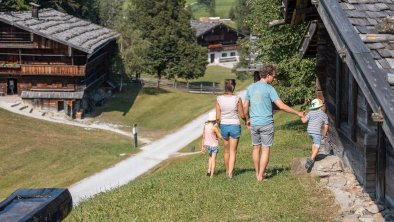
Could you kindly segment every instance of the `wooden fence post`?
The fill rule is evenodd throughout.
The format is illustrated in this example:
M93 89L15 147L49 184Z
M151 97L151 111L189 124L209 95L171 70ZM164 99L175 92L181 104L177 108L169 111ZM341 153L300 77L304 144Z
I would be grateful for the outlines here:
M212 83L213 87L213 94L216 94L216 87L214 86L216 86L215 83L215 82Z
M200 82L200 94L202 94L202 82Z

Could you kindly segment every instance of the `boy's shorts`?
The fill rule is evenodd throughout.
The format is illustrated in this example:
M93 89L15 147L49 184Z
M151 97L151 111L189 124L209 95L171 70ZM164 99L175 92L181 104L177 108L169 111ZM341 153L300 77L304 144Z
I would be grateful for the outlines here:
M234 124L221 124L220 126L221 134L224 139L228 139L229 137L234 138L239 138L241 134L241 129L240 125Z
M322 136L319 134L314 134L310 133L309 135L312 139L313 140L313 144L318 148L320 147L321 143Z
M268 147L272 146L274 137L274 125L272 122L271 124L263 125L252 125L251 128L251 133L252 145L261 145L264 147Z
M213 153L216 154L219 152L219 148L217 147L205 146L208 153L211 154Z

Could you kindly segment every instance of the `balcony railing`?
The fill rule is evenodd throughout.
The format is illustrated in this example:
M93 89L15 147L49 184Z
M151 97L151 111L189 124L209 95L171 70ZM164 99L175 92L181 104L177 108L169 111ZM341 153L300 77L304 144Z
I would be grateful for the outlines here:
M20 32L0 32L0 42L8 42L6 43L15 42L31 42L31 37L30 33Z
M49 75L58 76L56 75L65 76L84 76L85 74L85 66L60 65L26 65L20 64L22 65L16 65L0 66L0 74L6 74L29 75Z

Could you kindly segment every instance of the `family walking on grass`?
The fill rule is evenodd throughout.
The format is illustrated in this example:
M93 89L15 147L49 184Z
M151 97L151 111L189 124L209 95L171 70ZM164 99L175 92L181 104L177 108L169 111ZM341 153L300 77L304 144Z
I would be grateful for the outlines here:
M273 145L274 135L273 102L280 110L297 115L303 123L309 122L307 131L313 140L312 149L312 155L307 160L305 167L309 171L313 166L318 151L322 134L325 139L328 128L328 124L327 115L320 109L323 105L320 99L316 99L312 101L311 112L304 116L304 112L297 111L283 103L274 87L270 85L274 80L276 75L276 68L272 65L265 65L263 70L255 73L260 79L255 78L255 82L248 87L244 104L234 92L236 82L232 79L226 79L224 83L224 95L218 96L216 104L216 112L209 113L208 120L204 126L201 144L201 150L203 153L208 152L209 158L207 176L213 177L215 168L216 157L219 151L218 146L218 140L222 140L224 148L224 160L227 178L232 178L233 176L239 139L241 135L240 117L251 132L252 152L252 158L255 170L257 182L265 180L266 170L269 160L270 147ZM323 133L321 129L324 124Z

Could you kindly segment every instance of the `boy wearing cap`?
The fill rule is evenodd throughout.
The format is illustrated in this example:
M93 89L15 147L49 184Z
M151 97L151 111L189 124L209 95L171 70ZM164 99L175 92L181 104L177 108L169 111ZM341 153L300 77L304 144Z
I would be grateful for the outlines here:
M308 157L305 166L309 173L314 164L315 159L319 150L322 138L326 139L328 130L328 118L327 114L322 111L323 103L320 99L314 99L311 103L310 109L311 111L305 116L300 119L304 123L308 122L307 131L309 135L313 140L311 157Z

